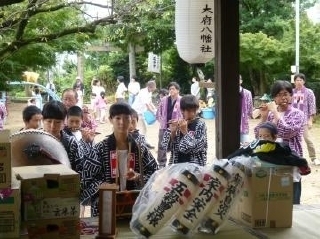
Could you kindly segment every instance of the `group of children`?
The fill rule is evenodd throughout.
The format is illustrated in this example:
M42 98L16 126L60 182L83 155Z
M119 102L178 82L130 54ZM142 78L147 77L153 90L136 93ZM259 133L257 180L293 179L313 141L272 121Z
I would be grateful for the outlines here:
M137 112L131 108L129 104L123 102L119 102L111 105L109 111L109 121L112 126L113 131L100 142L93 143L97 127L95 117L90 114L88 107L81 108L75 105L65 106L62 102L50 101L45 104L42 111L33 106L27 106L23 112L23 119L25 123L25 129L41 127L41 120L43 124L43 129L53 135L63 143L68 154L72 168L81 175L81 204L86 205L91 205L92 216L96 216L98 212L98 187L103 183L117 183L122 190L140 189L142 185L146 183L150 177L158 168L158 164L147 146L145 136L140 134L137 125L139 118ZM199 105L198 99L192 95L185 95L180 98L180 106L182 118L170 120L168 127L165 131L161 143L162 147L171 152L169 164L189 162L204 166L207 162L207 130L205 122L197 116ZM259 126L258 133L258 139L275 141L277 137L277 126L269 122ZM105 95L101 92L102 101Z

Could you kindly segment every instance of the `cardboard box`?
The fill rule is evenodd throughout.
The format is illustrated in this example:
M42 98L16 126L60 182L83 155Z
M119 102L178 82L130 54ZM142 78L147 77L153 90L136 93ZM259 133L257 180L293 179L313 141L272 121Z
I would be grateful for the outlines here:
M11 144L9 140L11 134L10 130L4 130L0 131L0 189L3 188L7 188L11 186Z
M4 189L0 189L0 238L19 238L20 232L20 215L21 197L20 182L12 178L12 186L8 188Z
M292 227L293 194L293 179L292 175L293 171L293 167L289 166L276 165L267 163L261 163L261 166L256 166L252 168L252 177L247 177L244 184L244 188L238 202L237 202L231 215L238 221L253 228L261 228L265 227L276 228Z
M73 218L53 219L39 220L29 221L23 222L22 230L26 231L28 235L28 239L80 239L80 217L77 218Z
M80 213L80 204L79 200L80 190L80 179L79 174L64 165L43 165L39 166L14 167L13 172L20 181L21 179L22 199L22 216L23 220L52 219L56 218L79 217Z

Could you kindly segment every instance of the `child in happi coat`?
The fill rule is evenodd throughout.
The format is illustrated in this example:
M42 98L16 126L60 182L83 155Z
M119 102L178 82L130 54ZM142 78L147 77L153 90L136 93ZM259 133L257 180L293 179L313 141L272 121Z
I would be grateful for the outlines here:
M99 185L106 183L110 184L114 183L118 184L120 191L140 189L141 184L145 184L154 172L158 169L156 161L150 151L145 145L137 143L132 137L129 132L129 127L131 123L131 108L129 104L120 102L112 105L109 110L109 120L113 127L113 133L100 142L93 146L93 150L89 154L83 165L83 174L81 184L82 191L81 194L81 201L83 205L89 203L91 206L91 216L97 216L99 213L98 209L99 193Z
M193 163L203 166L207 163L207 129L204 121L197 117L197 112L199 108L199 101L195 96L191 95L186 95L181 98L180 103L180 107L183 117L183 119L169 121L169 128L165 131L162 142L162 148L170 149L171 153L169 161L169 165L178 163L182 163L186 162Z

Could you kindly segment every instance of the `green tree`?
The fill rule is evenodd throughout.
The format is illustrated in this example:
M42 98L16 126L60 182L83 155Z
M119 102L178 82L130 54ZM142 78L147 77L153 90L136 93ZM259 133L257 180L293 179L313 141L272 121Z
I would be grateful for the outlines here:
M116 23L121 16L117 13L112 15L111 6L106 3L103 5L95 4L84 1L46 0L31 0L29 1L6 1L9 2L21 2L21 3L0 7L0 37L1 41L0 48L0 78L2 83L7 80L14 79L19 79L23 70L40 70L56 64L56 53L63 52L75 52L87 47L84 43L98 37L98 26L112 24ZM99 19L89 18L85 11L88 5L93 5L103 7L106 11L110 10L110 15ZM143 0L137 0L129 2L128 6L137 4ZM123 9L120 14L127 14L126 9Z

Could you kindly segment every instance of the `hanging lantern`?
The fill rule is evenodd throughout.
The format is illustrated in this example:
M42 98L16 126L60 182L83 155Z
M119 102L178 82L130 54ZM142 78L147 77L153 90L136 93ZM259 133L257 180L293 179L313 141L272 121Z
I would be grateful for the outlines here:
M175 11L175 20L176 42L179 55L185 61L191 64L205 63L214 58L214 0L176 0Z

